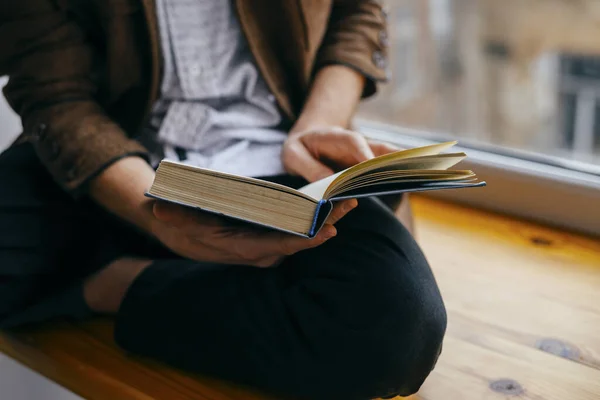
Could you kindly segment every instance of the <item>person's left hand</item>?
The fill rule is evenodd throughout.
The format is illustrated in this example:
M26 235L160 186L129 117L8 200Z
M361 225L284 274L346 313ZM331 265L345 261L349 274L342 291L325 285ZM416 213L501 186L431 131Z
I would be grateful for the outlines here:
M334 171L344 169L377 156L400 150L399 148L384 143L367 140L364 136L356 132L338 127L326 127L328 128L312 129L300 132L291 132L283 147L282 154L283 165L288 172L295 175L299 175L311 182L324 178L334 173Z

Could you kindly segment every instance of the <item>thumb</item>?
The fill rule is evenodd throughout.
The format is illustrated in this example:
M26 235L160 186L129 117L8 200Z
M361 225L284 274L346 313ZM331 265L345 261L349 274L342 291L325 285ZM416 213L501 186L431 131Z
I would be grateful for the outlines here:
M287 170L303 177L310 182L316 181L332 175L334 171L316 159L311 154L302 143L298 141L291 144L284 155L284 163Z
M163 222L169 222L176 218L178 213L178 206L164 201L155 201L153 205L153 213L155 217L159 220Z
M387 143L376 141L368 140L368 143L374 155L378 157L387 154L403 150L401 148Z

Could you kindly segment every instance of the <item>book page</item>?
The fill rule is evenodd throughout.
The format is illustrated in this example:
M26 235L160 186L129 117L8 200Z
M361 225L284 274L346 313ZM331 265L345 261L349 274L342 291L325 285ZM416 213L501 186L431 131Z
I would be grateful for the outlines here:
M298 190L302 193L311 197L316 200L322 200L325 194L332 183L342 174L347 170L343 170L330 176L315 182L309 184L299 189Z
M476 179L475 174L471 171L438 171L431 170L427 171L420 171L414 174L409 171L401 171L404 173L397 173L389 175L368 175L361 179L350 181L338 187L330 193L330 197L334 197L337 195L359 187L364 187L375 184L399 183L407 181L441 181L464 181L470 179Z
M381 165L385 165L396 161L410 158L436 155L443 151L448 149L455 145L458 141L453 141L431 145L399 151L381 156L368 160L346 169L328 177L312 183L303 187L298 190L314 199L319 200L323 199L326 193L331 189L340 181L365 172L371 169L377 168Z
M271 189L292 194L312 200L320 200L320 198L314 198L305 194L298 190L276 183L255 178L222 172L200 167L190 165L179 162L168 160L162 160L160 164L166 167L171 167L179 169L183 169L206 175L215 176L232 181L245 182L252 185Z
M393 165L394 169L389 169L383 171L377 168L373 171L389 172L388 179L394 176L394 170L397 172L397 176L401 176L412 170L430 170L432 175L438 170L445 170L455 165L467 156L463 153L446 154L420 157L411 158L397 161L398 165ZM365 178L370 176L369 171L363 175L359 175L353 179L349 179L345 181L333 182L323 196L327 199L336 195L342 194L345 191L341 188L354 184L355 180Z

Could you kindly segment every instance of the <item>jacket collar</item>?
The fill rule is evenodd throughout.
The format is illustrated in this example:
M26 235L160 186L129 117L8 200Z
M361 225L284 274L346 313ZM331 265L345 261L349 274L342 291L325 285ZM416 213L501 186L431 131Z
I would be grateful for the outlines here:
M148 116L154 103L158 99L159 93L159 88L162 70L162 61L160 43L159 29L158 25L155 0L142 0L149 37L150 53L151 57L150 74L150 84L149 89L148 102L145 108L145 115Z

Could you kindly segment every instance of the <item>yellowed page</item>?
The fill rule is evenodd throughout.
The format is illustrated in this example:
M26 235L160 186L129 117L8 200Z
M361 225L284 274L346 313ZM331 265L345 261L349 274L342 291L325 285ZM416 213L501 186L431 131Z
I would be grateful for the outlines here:
M349 184L331 193L329 196L334 197L355 189L385 184L400 184L422 182L451 182L456 181L465 182L477 180L477 176L464 176L466 177L454 176L443 177L436 175L428 176L422 176L410 177L399 179L383 179L381 180L364 182L360 184Z
M301 192L292 188L279 184L254 178L228 173L222 172L200 167L190 165L170 160L162 160L159 166L159 169L183 169L195 172L200 174L220 177L229 180L249 183L255 186L263 187L289 193L312 200L313 199ZM316 198L316 200L320 200L320 198Z
M312 183L299 189L300 192L317 200L323 199L326 193L347 176L353 175L358 175L371 169L377 168L381 165L385 165L394 161L410 158L436 155L450 148L458 142L456 141L442 143L399 151L371 159L358 164L328 177Z
M449 181L460 180L465 180L476 177L472 171L467 171L463 170L459 171L436 171L431 170L427 171L419 171L413 174L408 171L401 174L397 173L388 175L378 175L374 176L368 175L363 177L359 180L352 180L338 187L329 194L330 198L342 193L360 187L383 183L399 183L405 181L409 182L416 181L441 181L445 180Z
M437 155L457 144L457 141L453 141L404 150L391 153L368 160L342 171L344 173L368 169L373 166L384 164L386 164L391 161L402 160L412 158Z
M361 175L347 183L360 183L364 181L369 181L375 179L386 179L390 178L399 179L410 176L429 176L434 175L443 177L447 176L450 177L472 175L473 171L461 170L399 170L391 170L375 171L372 173Z
M467 157L465 153L452 153L448 154L434 155L397 160L397 171L403 173L412 170L445 170L455 165ZM323 198L328 198L332 197L332 193L341 193L338 189L340 186L344 186L350 183L359 176L366 176L370 172L366 172L362 175L358 175L345 180L338 177L328 188L324 194Z

